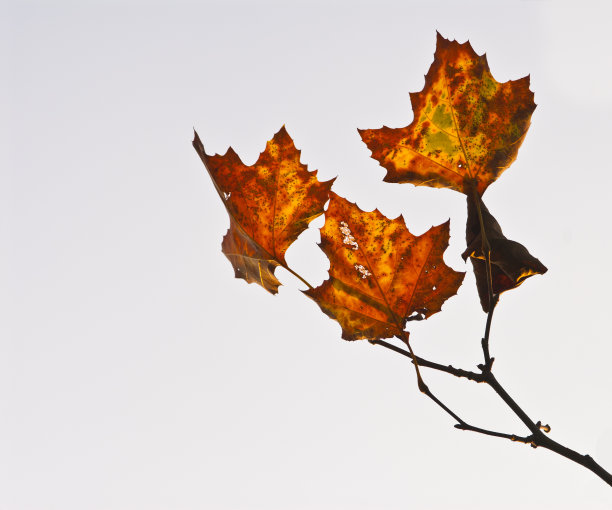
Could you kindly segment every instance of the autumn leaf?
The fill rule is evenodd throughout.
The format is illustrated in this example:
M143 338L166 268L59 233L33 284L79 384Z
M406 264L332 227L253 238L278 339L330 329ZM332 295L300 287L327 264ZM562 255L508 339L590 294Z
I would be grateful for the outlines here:
M485 234L490 247L490 253L492 288L492 294L497 295L515 288L522 284L528 278L537 274L543 274L547 272L547 268L520 243L507 239L497 221L489 211L479 196L479 205L482 216ZM469 256L473 266L481 305L485 312L489 312L489 301L485 258L482 249L482 234L477 205L473 196L467 195L468 213L466 232L466 238L467 248L462 255L465 261Z
M441 188L450 188L468 194L473 186L480 195L514 160L529 127L531 115L535 108L533 94L529 89L529 76L500 84L492 77L485 55L476 55L469 42L463 44L445 39L438 32L434 61L426 76L423 91L409 94L415 115L412 123L404 128L395 129L389 128L360 130L361 137L371 151L373 156L387 171L384 180L388 182L404 182Z
M451 269L443 262L443 252L447 248L449 239L449 222L432 228L421 236L414 236L407 229L402 217L390 220L377 210L365 213L356 205L331 192L325 223L321 230L321 248L330 260L329 278L319 287L304 292L317 302L323 312L340 323L342 330L342 338L348 340L368 339L372 340L404 335L403 331L408 320L424 319L439 311L444 301L456 293L465 275Z
M308 227L308 223L323 213L333 181L319 182L316 177L317 171L308 171L306 166L300 163L300 154L284 126L267 144L256 163L251 166L244 165L231 146L225 155L207 155L197 132L194 136L193 145L203 162L230 217L230 227L222 242L222 250L234 267L235 277L244 279L249 283L256 282L272 294L277 293L280 283L273 272L279 266L289 269L285 261L286 251L293 241Z

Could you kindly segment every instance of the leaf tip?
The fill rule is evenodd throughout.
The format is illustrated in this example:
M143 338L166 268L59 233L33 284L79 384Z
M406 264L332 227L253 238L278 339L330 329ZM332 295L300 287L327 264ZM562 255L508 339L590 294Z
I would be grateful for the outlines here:
M229 146L224 155L224 157L237 158L241 163L241 160L239 156L233 148L234 147Z
M335 176L330 179L326 181L321 181L321 184L325 185L328 189L328 192L331 193L331 188L335 182L338 177L339 176Z
M271 144L275 143L279 145L290 145L295 148L294 142L287 130L284 123L279 130L273 135L272 139L267 142L266 147L264 153L269 150Z
M193 137L192 144L197 151L200 146L202 150L202 152L204 152L204 148L200 138L194 127L193 129L193 133L194 133Z

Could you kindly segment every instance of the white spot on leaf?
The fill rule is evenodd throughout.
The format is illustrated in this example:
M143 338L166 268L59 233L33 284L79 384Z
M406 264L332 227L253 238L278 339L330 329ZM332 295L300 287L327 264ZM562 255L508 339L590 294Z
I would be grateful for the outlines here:
M352 234L346 222L342 221L340 224L340 231L343 236L343 244L350 245L353 250L357 250L359 246Z
M358 264L355 264L354 266L355 268L359 273L362 279L364 279L369 276L371 275L371 273L367 268L362 265Z

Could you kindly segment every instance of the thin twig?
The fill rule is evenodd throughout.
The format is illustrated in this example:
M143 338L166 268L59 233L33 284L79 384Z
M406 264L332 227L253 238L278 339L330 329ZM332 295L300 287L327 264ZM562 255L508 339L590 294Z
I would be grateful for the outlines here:
M487 318L484 335L481 341L485 363L486 369L490 371L492 367L494 360L490 355L489 346L489 339L492 320L493 314L498 300L498 296L494 295L489 305L489 310L487 316Z
M427 360L418 356L415 356L419 366L430 368L450 374L460 378L464 377L475 382L484 382L484 378L483 374L456 368L451 365L445 365ZM370 343L375 345L379 345L409 358L412 360L412 357L409 352L388 342L381 340L371 340Z
M459 424L463 425L467 425L465 421L462 419L447 406L441 401L430 391L427 386L424 393L448 414L456 420Z
M424 393L448 414L455 419L458 423L454 426L456 429L472 431L478 433L490 436L507 439L511 441L524 443L533 445L533 436L524 437L485 429L471 425L462 419L442 402L426 387L426 391Z
M519 442L525 444L532 444L533 440L533 436L519 436L512 434L501 433L484 429L477 427L472 426L468 424L459 424L455 425L456 429L471 431L486 435L503 438L515 442Z

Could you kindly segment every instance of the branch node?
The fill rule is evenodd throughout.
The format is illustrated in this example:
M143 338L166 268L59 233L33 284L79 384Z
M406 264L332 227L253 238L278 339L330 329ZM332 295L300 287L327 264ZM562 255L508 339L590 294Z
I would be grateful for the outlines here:
M428 395L430 394L430 391L428 387L420 377L418 379L418 387L421 392Z
M540 420L536 423L536 425L538 428L546 433L550 433L551 429L550 425L547 424L543 425Z

